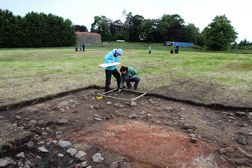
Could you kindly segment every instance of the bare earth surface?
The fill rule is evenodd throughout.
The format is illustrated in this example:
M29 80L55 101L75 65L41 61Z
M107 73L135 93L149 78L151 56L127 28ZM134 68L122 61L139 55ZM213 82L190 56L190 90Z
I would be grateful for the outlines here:
M25 107L20 109L0 112L0 121L10 124L16 128L33 134L29 139L25 138L26 142L21 143L4 142L5 148L0 149L0 167L82 167L105 168L103 167L117 168L217 168L252 167L252 112L244 111L235 111L215 110L197 106L145 96L133 103L116 100L108 98L97 99L97 92L102 92L102 90L91 89L41 103ZM112 93L114 96L130 98L137 96L126 92L121 93ZM1 140L12 135L11 131L3 133L2 130L0 136Z
M188 79L184 80L180 80L174 81L168 86L163 86L159 88L153 90L150 92L179 100L190 101L196 103L207 105L212 104L219 104L224 106L239 107L252 108L252 92L250 91L237 91L228 89L223 86L216 84L210 82L205 80L206 81L199 80L197 81L193 80ZM242 94L245 92L247 94Z

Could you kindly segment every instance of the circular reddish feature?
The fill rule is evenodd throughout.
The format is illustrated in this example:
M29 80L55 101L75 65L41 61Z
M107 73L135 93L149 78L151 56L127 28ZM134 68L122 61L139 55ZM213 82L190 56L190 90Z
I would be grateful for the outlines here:
M106 148L127 156L134 161L134 167L140 167L144 165L150 167L177 167L181 168L186 167L209 167L213 168L222 166L218 166L213 153L214 147L200 141L197 141L197 143L191 143L189 138L182 133L174 130L171 128L150 125L143 122L133 121L116 121L112 122L107 122L104 127L104 130L92 133L84 133L79 132L72 137L74 141L83 142L100 145ZM82 136L81 134L86 134Z

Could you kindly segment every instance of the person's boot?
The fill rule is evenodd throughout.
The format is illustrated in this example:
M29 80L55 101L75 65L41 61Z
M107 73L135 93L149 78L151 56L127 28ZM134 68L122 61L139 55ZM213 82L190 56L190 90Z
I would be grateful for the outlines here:
M138 84L134 84L134 89L137 90L137 88Z
M127 83L127 89L131 89L132 85L129 83Z
M104 92L110 91L112 89L110 88L105 88Z

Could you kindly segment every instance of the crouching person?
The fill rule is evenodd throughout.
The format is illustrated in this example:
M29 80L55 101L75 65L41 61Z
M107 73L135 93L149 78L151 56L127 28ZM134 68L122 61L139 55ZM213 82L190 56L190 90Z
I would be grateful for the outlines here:
M121 81L120 88L123 88L124 86L124 82L126 82L127 88L130 89L132 87L131 82L134 82L134 89L137 90L140 79L137 75L137 71L132 67L127 67L123 66L120 68L121 76Z

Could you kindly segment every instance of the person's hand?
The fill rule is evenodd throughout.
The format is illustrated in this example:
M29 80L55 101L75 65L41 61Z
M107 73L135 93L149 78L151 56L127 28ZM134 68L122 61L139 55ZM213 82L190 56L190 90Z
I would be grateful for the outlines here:
M123 89L118 89L118 92L121 92L122 90Z

